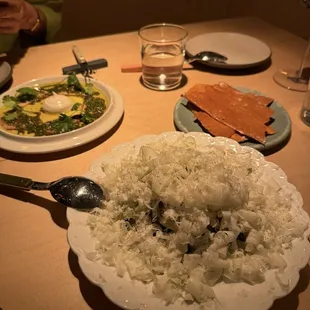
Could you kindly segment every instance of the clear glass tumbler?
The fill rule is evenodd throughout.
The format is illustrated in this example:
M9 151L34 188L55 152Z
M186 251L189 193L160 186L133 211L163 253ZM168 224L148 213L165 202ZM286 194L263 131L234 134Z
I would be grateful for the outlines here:
M182 78L182 74L185 52L185 40L187 37L188 32L182 27L178 25L165 23L148 25L140 29L138 33L141 41L142 73L142 81L146 87L156 90L170 90L176 88L180 85Z
M307 88L306 95L304 99L303 104L301 111L301 118L304 123L309 126L310 126L310 80L309 80Z

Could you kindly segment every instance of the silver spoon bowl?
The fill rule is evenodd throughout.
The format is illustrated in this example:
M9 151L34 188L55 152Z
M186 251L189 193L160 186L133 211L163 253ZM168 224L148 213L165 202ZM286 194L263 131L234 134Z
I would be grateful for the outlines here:
M203 51L193 56L187 56L186 59L187 62L190 63L197 61L208 63L212 62L213 63L227 63L225 62L229 59L227 57L218 53L210 51Z
M63 205L77 209L92 209L100 206L105 197L102 187L90 179L78 176L66 177L53 182L47 183L37 182L30 179L17 176L9 175L0 173L0 185L8 186L27 191L34 190L49 190L54 199Z

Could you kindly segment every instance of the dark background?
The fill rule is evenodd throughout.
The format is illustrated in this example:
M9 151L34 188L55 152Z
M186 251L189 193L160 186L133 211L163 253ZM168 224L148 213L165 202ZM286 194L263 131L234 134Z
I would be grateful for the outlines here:
M62 29L57 36L56 41L62 41L128 31L134 31L142 26L150 23L159 22L185 23L208 20L237 17L238 16L255 16L274 24L304 38L310 37L310 10L301 6L298 0L262 0L258 1L248 0L158 0L154 1L150 0L114 0L110 1L102 0L64 0L63 7L63 22Z

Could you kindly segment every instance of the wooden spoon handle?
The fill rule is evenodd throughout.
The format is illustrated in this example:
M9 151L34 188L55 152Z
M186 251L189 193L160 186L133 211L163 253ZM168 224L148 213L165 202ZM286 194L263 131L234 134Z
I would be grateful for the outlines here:
M121 66L121 72L126 73L137 72L141 72L142 70L142 65L140 64L127 64L129 65L125 65Z

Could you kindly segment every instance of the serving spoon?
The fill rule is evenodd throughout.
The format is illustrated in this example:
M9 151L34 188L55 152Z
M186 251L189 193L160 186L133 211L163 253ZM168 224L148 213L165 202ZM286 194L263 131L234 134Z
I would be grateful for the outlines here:
M186 62L191 63L195 61L199 61L208 63L212 62L213 63L225 63L228 59L227 57L218 53L211 51L202 51L193 56L187 56L186 58Z
M34 190L49 190L54 199L60 203L76 209L92 209L100 206L105 197L102 187L93 181L87 178L78 176L65 177L49 183L37 182L30 179L17 176L4 174L0 173L0 185L8 186L27 191Z

